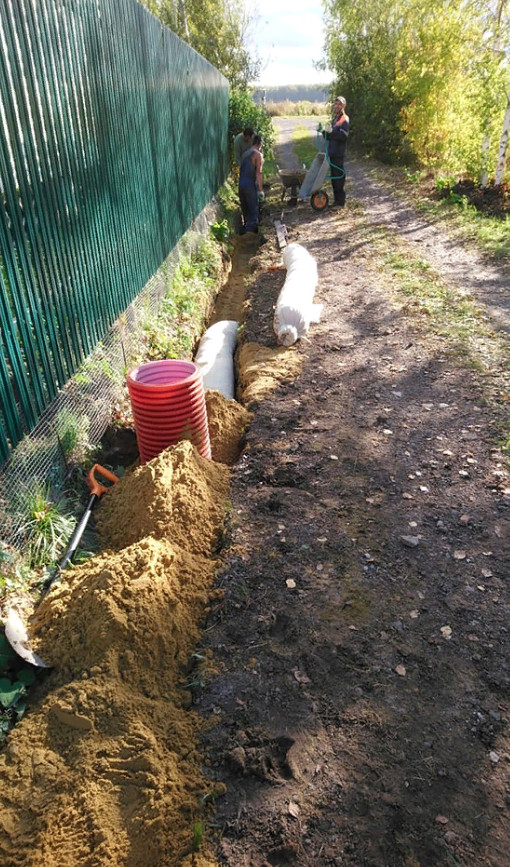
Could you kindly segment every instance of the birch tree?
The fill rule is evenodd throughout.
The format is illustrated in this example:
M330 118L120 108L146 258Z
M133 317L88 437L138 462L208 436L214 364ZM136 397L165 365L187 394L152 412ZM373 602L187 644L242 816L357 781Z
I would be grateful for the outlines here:
M506 68L508 68L507 56L510 49L510 42L508 10L508 4L507 0L499 0L496 8L495 21L495 49L504 60ZM510 125L510 73L508 76L506 107L499 142L499 149L495 175L495 185L503 184L507 157Z
M510 86L507 95L507 105L504 117L503 128L500 139L498 159L495 176L495 185L499 185L503 183L507 158L510 123Z

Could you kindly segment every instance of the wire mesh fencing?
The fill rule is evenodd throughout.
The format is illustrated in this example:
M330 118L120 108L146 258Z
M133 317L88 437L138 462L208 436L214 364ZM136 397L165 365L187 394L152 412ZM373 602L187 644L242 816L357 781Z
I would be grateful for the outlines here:
M213 201L201 214L137 297L122 314L48 406L31 432L26 435L0 470L0 542L8 548L22 549L25 542L25 527L27 523L27 506L37 491L47 490L55 500L65 491L71 473L100 441L112 418L112 411L125 395L126 372L139 362L146 320L157 318L161 302L168 292L172 277L181 255L189 253L209 230L209 223L217 216Z

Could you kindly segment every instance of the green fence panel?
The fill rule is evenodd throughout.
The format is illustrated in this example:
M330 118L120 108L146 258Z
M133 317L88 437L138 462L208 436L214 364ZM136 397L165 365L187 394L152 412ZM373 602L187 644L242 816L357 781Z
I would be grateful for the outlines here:
M7 0L0 4L0 192L1 200L0 226L0 461L5 460L122 312L131 303L225 179L227 171L228 84L222 75L146 10L137 0Z

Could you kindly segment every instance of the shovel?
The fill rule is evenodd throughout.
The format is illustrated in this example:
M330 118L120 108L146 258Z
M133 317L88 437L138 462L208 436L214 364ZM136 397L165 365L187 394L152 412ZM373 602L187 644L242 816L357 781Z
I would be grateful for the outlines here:
M96 472L114 484L119 481L118 477L113 473L99 465L95 464L87 475L87 483L91 493L86 509L79 523L74 532L64 556L58 567L43 585L41 599L47 594L52 585L73 559L86 527L95 504L108 489L99 483L95 477ZM4 625L5 636L15 652L27 662L35 666L44 668L48 667L40 657L31 649L29 637L26 628L18 614L14 609L9 609Z

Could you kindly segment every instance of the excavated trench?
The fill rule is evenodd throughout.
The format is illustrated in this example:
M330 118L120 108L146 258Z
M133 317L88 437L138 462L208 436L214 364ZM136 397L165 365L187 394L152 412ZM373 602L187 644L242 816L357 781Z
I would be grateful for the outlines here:
M28 625L36 651L54 668L49 676L32 694L27 714L11 732L0 760L0 863L29 867L71 865L150 867L179 864L210 865L203 834L204 822L216 798L226 789L203 778L198 740L201 729L211 724L190 709L192 680L215 665L209 655L192 657L211 602L223 592L213 589L229 496L230 466L238 459L250 414L245 407L297 372L297 357L287 351L243 343L236 355L239 402L227 400L217 391L206 392L213 461L206 460L185 440L143 466L134 464L100 501L95 520L102 553L67 571L64 578L38 606ZM218 297L210 324L227 318L243 322L251 259L257 254L258 242L245 237L238 240L228 282ZM122 447L114 446L119 464L123 463Z

